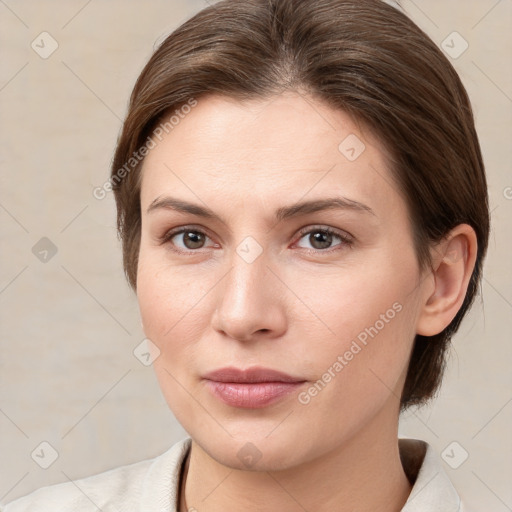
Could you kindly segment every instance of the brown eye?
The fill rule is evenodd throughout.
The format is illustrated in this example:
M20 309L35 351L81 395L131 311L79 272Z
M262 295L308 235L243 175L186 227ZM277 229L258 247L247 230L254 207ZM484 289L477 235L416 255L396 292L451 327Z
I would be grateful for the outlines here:
M328 233L320 231L314 231L309 236L309 241L314 248L319 249L323 249L327 248L331 245L332 241L332 235Z
M196 231L190 231L188 230L174 235L173 238L177 237L178 235L182 235L182 241L186 249L195 249L202 248L205 242L205 236L203 233Z
M168 246L177 252L186 253L193 253L197 249L202 249L209 238L204 232L196 229L192 229L182 228L183 229L168 232L164 236L160 238L160 243Z
M302 231L301 234L302 235L299 241L299 246L305 249L309 247L300 246L300 242L305 239L312 248L311 251L327 252L326 250L336 247L340 248L347 247L351 247L352 241L348 236L333 230L333 229L325 227L326 228L310 228ZM333 245L334 240L338 240L338 242Z

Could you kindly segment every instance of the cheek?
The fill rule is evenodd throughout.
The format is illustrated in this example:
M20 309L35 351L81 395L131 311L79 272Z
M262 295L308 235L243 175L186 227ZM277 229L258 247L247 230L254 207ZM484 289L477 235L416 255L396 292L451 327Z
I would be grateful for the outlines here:
M303 419L312 431L321 430L324 439L348 439L360 430L385 408L398 411L401 392L413 337L411 333L409 314L407 305L394 304L396 309L383 309L374 304L377 317L366 309L351 310L351 317L343 318L343 314L339 314L338 327L354 334L341 334L335 343L326 343L321 338L316 349L300 357L307 362L315 377L309 386L297 396L296 417ZM388 323L378 317L382 311Z
M163 350L168 343L174 344L181 339L185 343L193 334L189 328L199 328L204 316L199 314L203 306L201 302L212 285L203 279L198 279L198 272L192 270L192 266L188 267L174 267L167 265L161 256L149 254L145 254L141 251L138 268L137 285L137 296L145 332L148 337Z
M160 353L153 363L153 367L166 401L177 416L180 423L195 420L197 412L191 403L188 392L193 392L198 377L197 361L209 360L209 351L215 350L215 347L201 345L200 341L208 330L211 316L210 292L219 278L217 273L200 270L193 265L173 266L167 264L162 256L148 251L141 251L139 262L137 288L137 297L145 334L158 348Z
M326 272L306 273L288 276L286 281L294 283L293 290L302 303L302 314L295 319L302 323L302 328L312 333L314 327L317 332L317 336L327 346L337 346L341 348L352 340L358 338L362 343L374 335L380 335L395 330L403 319L405 306L409 304L408 312L415 308L409 305L415 296L414 283L417 279L415 266L409 261L399 263L376 261L373 265L354 267L347 269L333 269Z
M418 290L414 284L418 278L414 254L399 261L389 258L350 272L334 271L330 279L316 278L303 279L297 290L317 318L309 314L302 320L301 333L310 332L309 340L314 340L315 351L311 350L311 344L296 347L300 352L299 358L304 361L311 375L320 380L311 395L303 397L305 403L310 398L329 407L342 403L350 407L357 407L364 401L364 408L388 398L391 393L400 393L401 378L407 364L415 332L414 327L418 312ZM316 399L316 393L324 395L322 399ZM318 332L314 336L313 324Z
M201 421L201 410L194 406L194 402L185 390L192 390L189 373L194 367L196 345L192 341L200 336L200 331L204 329L201 322L205 320L201 310L201 298L205 293L204 287L181 269L170 267L158 259L141 251L139 262L137 286L137 297L145 334L159 349L160 353L152 364L161 389L166 401L180 423L186 426L191 426Z

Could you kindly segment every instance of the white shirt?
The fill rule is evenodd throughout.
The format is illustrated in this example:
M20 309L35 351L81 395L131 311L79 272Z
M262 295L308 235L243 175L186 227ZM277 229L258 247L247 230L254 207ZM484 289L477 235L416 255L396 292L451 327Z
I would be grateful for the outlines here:
M0 512L96 512L100 510L104 512L178 512L177 498L180 485L180 472L191 446L191 438L187 437L173 445L170 449L155 458L124 466L71 482L66 482L41 488L4 506L0 505ZM399 451L404 469L410 481L414 482L412 491L401 512L470 512L462 504L459 496L449 479L432 447L423 441L411 439L399 439Z

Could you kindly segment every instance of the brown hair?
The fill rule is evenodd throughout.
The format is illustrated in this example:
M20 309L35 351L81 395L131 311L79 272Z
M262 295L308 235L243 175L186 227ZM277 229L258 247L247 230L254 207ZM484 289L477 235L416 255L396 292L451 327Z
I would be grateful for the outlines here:
M434 395L440 384L445 364L446 347L472 302L477 291L489 235L489 218L486 178L470 102L461 81L449 61L424 32L399 10L379 0L223 0L201 11L176 29L156 50L142 71L131 94L128 112L117 145L112 164L111 182L117 204L118 230L123 246L124 269L130 284L135 290L141 227L140 190L141 161L133 159L164 115L205 94L216 93L240 100L262 98L288 90L301 90L337 109L342 109L374 131L393 157L392 171L407 204L414 230L414 244L420 266L430 265L430 244L440 241L456 224L467 223L473 227L477 235L478 249L476 263L462 307L445 331L430 337L416 336L401 400L401 408L423 403ZM133 169L120 173L131 159Z

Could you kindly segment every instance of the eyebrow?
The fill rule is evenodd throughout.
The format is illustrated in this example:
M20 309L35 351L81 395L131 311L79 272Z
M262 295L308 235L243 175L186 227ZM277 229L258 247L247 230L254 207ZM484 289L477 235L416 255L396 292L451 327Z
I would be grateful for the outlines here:
M329 198L303 201L287 206L280 207L276 210L274 215L277 222L291 218L326 210L347 210L359 213L371 214L375 216L375 212L368 206L360 202L343 197L333 197ZM210 208L168 196L158 197L151 203L147 209L147 213L160 209L169 209L202 217L219 221L225 224L225 221L210 209Z

